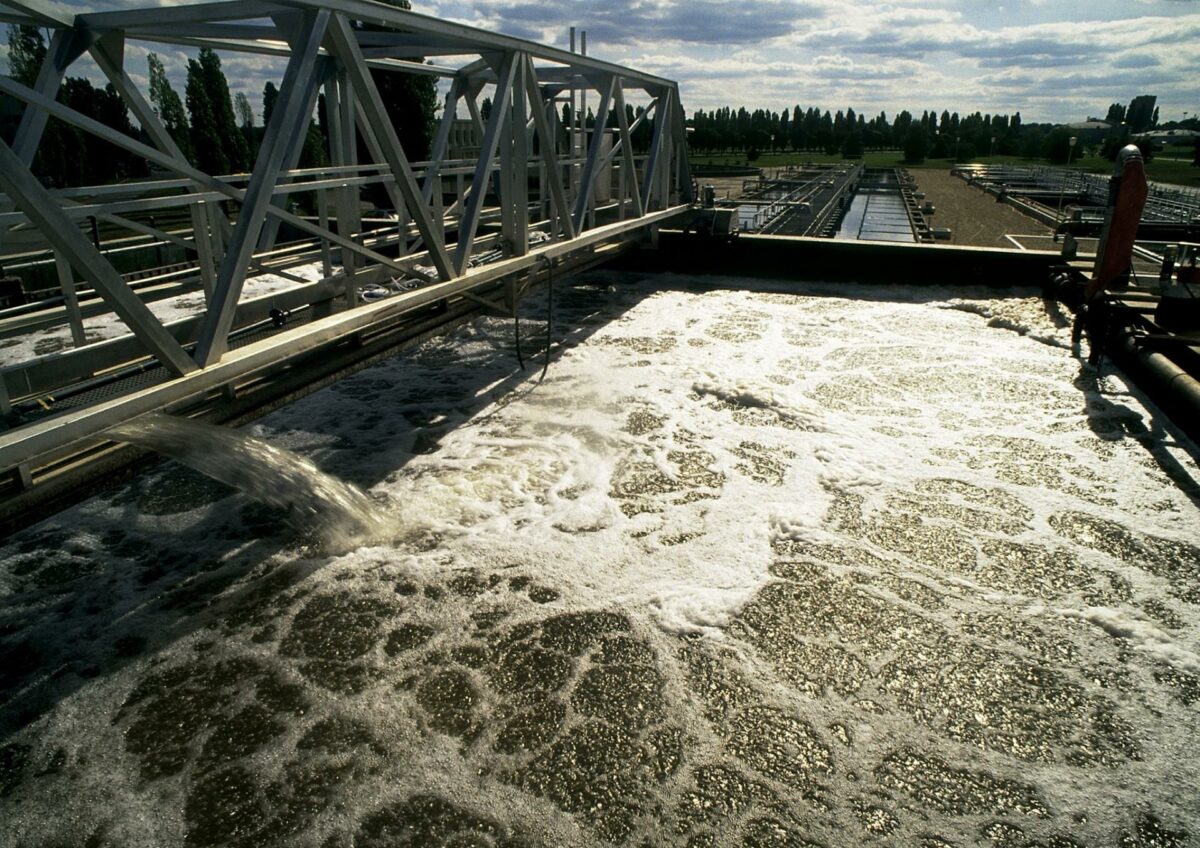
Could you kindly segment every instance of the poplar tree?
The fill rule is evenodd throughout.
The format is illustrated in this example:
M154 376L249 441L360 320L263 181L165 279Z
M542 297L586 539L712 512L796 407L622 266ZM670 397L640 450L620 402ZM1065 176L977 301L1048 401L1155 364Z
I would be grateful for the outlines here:
M255 126L253 110L246 93L238 91L234 97L234 109L241 133L246 143L249 157L253 159L257 154L260 144L260 136Z
M239 92L235 95L234 102L234 109L241 128L245 131L254 128L254 113L247 97L244 92Z
M250 153L244 137L237 127L227 81L221 69L220 59L214 51L208 48L201 48L197 59L189 60L185 96L191 121L193 144L200 167L218 174L246 171L250 164Z
M232 170L230 161L216 124L213 105L204 81L202 68L196 60L189 60L185 90L185 99L191 123L191 137L197 167L211 174L227 174Z
M269 81L264 85L263 96L263 123L265 127L269 122L277 100L279 92L274 82ZM319 96L323 103L324 96L323 94Z
M167 131L188 160L194 162L194 157L187 118L182 101L168 80L164 66L157 54L151 51L147 57L149 76L149 95L155 110Z

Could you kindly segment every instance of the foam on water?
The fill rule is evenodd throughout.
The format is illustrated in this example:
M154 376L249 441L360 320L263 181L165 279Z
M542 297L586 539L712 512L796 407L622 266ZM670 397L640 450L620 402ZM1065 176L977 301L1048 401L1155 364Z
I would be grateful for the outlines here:
M386 534L342 553L314 549L272 509L178 467L158 471L22 534L0 548L1 832L12 845L529 845L1187 845L1200 830L1195 708L1200 699L1200 548L1195 531L1200 489L1189 447L1118 375L1089 372L1056 343L1067 331L1038 297L843 286L798 286L603 273L559 291L555 326L569 329L542 384L516 371L511 323L489 318L378 365L263 419L253 437L294 452L388 505ZM522 336L539 345L544 304L529 300Z
M1200 656L1185 647L1181 640L1173 637L1144 613L1127 609L1098 606L1081 609L1059 609L1055 611L1061 615L1086 621L1096 625L1112 636L1126 640L1134 646L1135 650L1141 650L1155 655L1176 670L1193 674L1200 673Z

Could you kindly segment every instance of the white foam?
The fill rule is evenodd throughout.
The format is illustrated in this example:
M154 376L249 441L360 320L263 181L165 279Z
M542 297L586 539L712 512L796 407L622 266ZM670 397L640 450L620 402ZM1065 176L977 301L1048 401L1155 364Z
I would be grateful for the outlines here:
M1062 616L1086 621L1097 626L1115 638L1126 640L1135 650L1147 653L1179 670L1192 673L1200 673L1200 655L1183 645L1180 640L1165 632L1142 613L1133 610L1101 606L1093 606L1080 609L1062 608L1054 610Z
M386 577L437 585L459 569L485 575L519 574L558 593L542 607L514 597L505 580L478 596L404 599L405 615L441 614L435 648L452 648L471 627L469 615L498 609L511 615L498 629L570 610L619 610L651 641L664 677L676 674L677 633L744 649L746 684L826 734L834 720L852 728L855 744L837 749L838 768L828 787L843 845L856 838L849 801L870 787L845 783L847 771L869 776L890 746L917 746L970 771L985 769L1036 785L1049 796L1055 819L1029 838L1073 829L1070 811L1088 810L1087 841L1122 824L1122 804L1150 796L1160 812L1194 779L1195 727L1152 715L1134 698L1110 693L1146 745L1143 759L1122 763L1119 787L1107 769L1015 760L943 737L885 699L877 712L834 695L810 696L786 686L727 626L771 578L772 543L784 540L887 552L840 530L826 513L834 497L861 499L867 521L935 476L1010 495L1035 514L1018 539L1075 554L1084 567L1104 568L1134 584L1137 595L1163 591L1160 579L1068 542L1048 524L1049 516L1079 510L1173 539L1194 537L1196 507L1153 468L1141 441L1100 442L1093 434L1074 359L981 321L979 312L930 308L928 290L890 290L884 303L874 288L814 286L824 297L799 296L781 284L775 292L663 290L599 309L609 316L589 339L557 356L540 385L510 372L511 323L486 319L274 413L253 429L258 436L312 457L316 466L351 478L390 504L397 542L298 563L304 577L269 609L283 633L304 598L330 591L394 594ZM404 656L380 665L385 679L359 696L328 696L315 709L358 714L395 747L378 774L353 784L348 819L406 793L435 790L511 821L544 822L551 842L586 845L594 834L564 832L566 817L547 802L483 774L480 749L421 727L422 713L396 678L418 672ZM53 814L84 819L98 808L141 804L136 762L123 749L112 711L145 669L137 667L85 686L54 716L72 738L88 740L88 781L112 787L103 801L80 797L74 782L59 776L23 786L21 814L33 844L72 840ZM946 567L888 554L880 568L946 597L946 609L922 610L958 639L965 621L1022 614L1033 599L976 583ZM1065 597L1054 601L1063 617L1089 621L1135 646L1147 662L1196 670L1197 644L1191 630L1172 636L1130 610L1071 607ZM217 628L169 643L145 662L177 662L203 641L206 651L253 651L299 679L296 660L277 650L280 636L234 627L232 633ZM167 534L209 507L167 520L104 500L66 516L75 533L95 535L126 520L132 533ZM687 728L689 765L732 757L681 684L672 715ZM182 805L174 798L146 802L142 833L153 833L155 814L179 832ZM1072 637L1095 666L1112 665L1108 640L1079 625ZM1058 334L1033 297L1012 306L1033 333ZM613 489L643 479L648 511L634 511ZM660 810L676 809L691 779L683 775L663 785ZM1141 402L1110 380L1104 397L1149 416ZM951 833L965 822L930 810L930 832ZM1062 475L1060 486L1028 481L1025 465ZM1102 828L1088 794L1116 798ZM758 479L748 452L777 465L777 475ZM294 564L303 555L286 550L267 566ZM131 586L135 580L122 560L112 570ZM889 598L889 584L871 584L862 591ZM635 412L660 425L629 426ZM428 453L411 455L420 435ZM1168 700L1171 720L1185 710ZM1174 447L1189 474L1196 466ZM407 542L433 539L432 551Z

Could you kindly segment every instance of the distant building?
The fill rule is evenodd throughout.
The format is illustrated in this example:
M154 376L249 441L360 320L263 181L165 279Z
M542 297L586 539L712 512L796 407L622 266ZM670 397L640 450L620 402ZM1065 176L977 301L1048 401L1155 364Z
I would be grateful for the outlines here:
M1130 103L1126 112L1125 121L1131 132L1140 133L1152 127L1156 105L1156 95L1141 95L1134 98Z
M1062 125L1078 138L1078 144L1088 146L1102 144L1108 136L1113 127L1111 123L1101 120L1088 119L1090 120Z
M1191 142L1200 136L1200 130L1195 130L1179 128L1179 129L1149 131L1137 135L1136 140L1147 140L1165 144L1172 143L1179 144Z

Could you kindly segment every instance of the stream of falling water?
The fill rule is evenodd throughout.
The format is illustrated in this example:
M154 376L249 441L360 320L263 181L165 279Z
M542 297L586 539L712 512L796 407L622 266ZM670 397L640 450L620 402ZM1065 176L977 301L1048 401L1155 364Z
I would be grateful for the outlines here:
M356 488L320 470L309 459L239 431L163 414L151 414L123 423L107 431L108 437L155 451L218 481L241 491L260 502L281 509L287 522L301 532L313 532L319 540L340 551L383 537L387 523L378 505Z
M368 369L267 417L243 435L285 448L364 493L389 525L369 542L340 552L313 546L285 520L306 508L277 498L285 482L256 483L261 501L176 464L163 467L0 544L0 845L189 846L859 846L1195 846L1200 828L1200 538L1196 451L1116 373L1081 369L1062 318L1032 293L756 283L595 273L556 293L556 328L571 328L542 384L516 370L511 322L486 319ZM244 488L264 463L235 464L225 481ZM544 318L543 305L530 300L524 323Z

